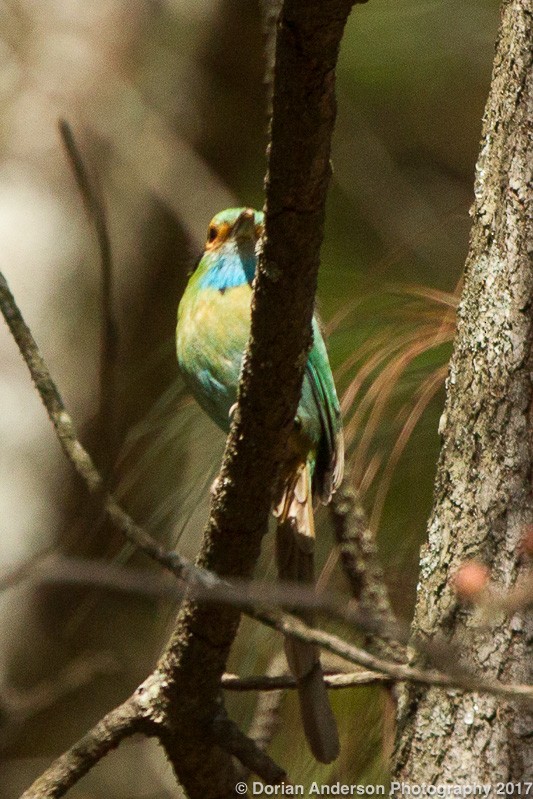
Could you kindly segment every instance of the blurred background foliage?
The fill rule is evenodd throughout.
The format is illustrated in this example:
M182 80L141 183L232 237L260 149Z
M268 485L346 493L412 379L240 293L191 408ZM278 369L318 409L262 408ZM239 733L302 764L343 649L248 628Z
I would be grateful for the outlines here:
M193 557L206 516L210 483L218 467L224 439L185 395L176 370L173 339L176 307L189 269L201 247L210 217L234 203L262 207L267 133L267 92L264 82L264 21L271 4L247 0L41 0L0 1L0 261L90 451L133 516L168 544ZM338 76L339 111L318 299L345 415L351 470L375 530L396 609L407 619L413 608L419 547L431 501L445 371L453 332L457 287L467 247L474 167L498 21L498 0L375 0L354 9L343 43ZM155 661L176 608L153 597L19 579L0 587L0 797L14 797L57 754L135 687ZM66 466L13 343L4 329L0 335L0 576L47 550L94 558L119 557L123 563L146 568L103 523ZM297 783L316 779L371 783L384 781L392 731L392 708L382 689L359 688L336 692L333 699L341 724L342 755L332 767L317 767L304 745L293 695L279 698L281 722L270 749ZM114 407L100 409L101 276L94 232L86 216L56 130L59 116L69 118L88 164L96 171L108 214L114 260L114 307L119 333L119 357L113 365ZM124 744L71 792L77 797L172 797L181 794L155 745L141 741ZM280 639L246 620L229 667L240 675L279 669ZM346 591L335 563L326 511L319 518L322 587ZM256 696L227 696L231 714L247 729L254 720ZM260 575L272 574L271 542L266 540Z

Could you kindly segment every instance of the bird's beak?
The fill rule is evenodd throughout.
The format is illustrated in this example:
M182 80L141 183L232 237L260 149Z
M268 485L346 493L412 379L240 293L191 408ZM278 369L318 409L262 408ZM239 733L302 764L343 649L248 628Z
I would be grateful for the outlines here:
M233 233L236 239L246 239L255 240L256 236L255 229L255 214L253 210L248 208L241 212L241 213L234 224Z

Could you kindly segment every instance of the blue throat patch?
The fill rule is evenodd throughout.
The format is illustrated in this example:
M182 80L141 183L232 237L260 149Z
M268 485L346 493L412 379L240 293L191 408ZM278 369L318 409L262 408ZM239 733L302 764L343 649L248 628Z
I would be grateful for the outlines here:
M255 275L256 263L256 257L252 254L243 257L239 253L230 251L225 253L217 253L210 254L210 258L211 262L209 268L200 280L200 288L213 288L222 292L231 288L237 287L246 283L251 284Z

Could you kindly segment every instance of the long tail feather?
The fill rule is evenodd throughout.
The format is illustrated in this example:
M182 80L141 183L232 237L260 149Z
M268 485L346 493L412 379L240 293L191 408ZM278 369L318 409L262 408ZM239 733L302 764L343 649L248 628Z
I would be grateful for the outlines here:
M314 544L315 536L312 503L310 467L306 464L288 481L281 500L275 512L278 519L276 543L276 555L279 578L284 581L314 583ZM319 649L315 645L285 638L285 651L290 670L297 679L300 709L304 730L312 752L318 761L325 763L332 762L339 754L339 742L336 721L330 705L319 657ZM312 616L307 612L304 619L312 624Z

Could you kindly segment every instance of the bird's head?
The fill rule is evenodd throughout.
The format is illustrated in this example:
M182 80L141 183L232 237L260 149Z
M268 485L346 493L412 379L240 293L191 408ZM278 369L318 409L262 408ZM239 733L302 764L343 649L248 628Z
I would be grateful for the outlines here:
M215 215L209 224L204 253L199 265L201 273L200 283L201 287L210 286L222 290L247 282L251 283L255 272L257 244L263 232L264 220L263 213L250 208L229 208Z

